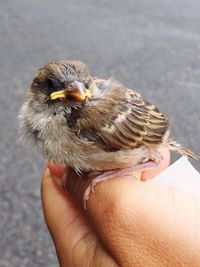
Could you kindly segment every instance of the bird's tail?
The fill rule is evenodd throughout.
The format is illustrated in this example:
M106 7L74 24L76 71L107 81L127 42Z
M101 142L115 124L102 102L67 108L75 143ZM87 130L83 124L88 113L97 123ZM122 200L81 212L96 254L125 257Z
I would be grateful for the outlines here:
M190 150L181 146L180 144L175 141L171 140L169 140L168 146L170 150L175 151L183 155L197 160L200 159L200 157Z

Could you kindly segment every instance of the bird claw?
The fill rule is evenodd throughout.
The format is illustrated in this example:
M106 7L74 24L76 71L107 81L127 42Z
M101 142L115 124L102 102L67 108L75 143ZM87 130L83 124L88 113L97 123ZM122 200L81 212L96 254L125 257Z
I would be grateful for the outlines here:
M160 163L163 159L163 157L159 150L149 148L149 159L154 161L155 163L160 164Z
M95 191L94 189L97 183L102 182L100 181L95 181L98 180L98 175L97 178L95 178L87 188L85 191L83 199L83 204L85 211L87 208L87 200L89 200L90 195L91 191L93 194Z
M89 185L85 191L83 198L83 204L85 211L87 208L87 202L89 199L91 191L93 193L94 193L94 189L95 187L98 183L113 179L122 176L122 177L126 176L138 179L136 174L139 171L146 169L150 169L154 168L158 166L158 163L153 161L147 161L149 162L139 164L128 168L123 169L119 169L110 171L106 171L98 176L92 180L91 184Z
M94 184L92 180L91 189L92 193L94 193L94 188L96 184L95 183Z

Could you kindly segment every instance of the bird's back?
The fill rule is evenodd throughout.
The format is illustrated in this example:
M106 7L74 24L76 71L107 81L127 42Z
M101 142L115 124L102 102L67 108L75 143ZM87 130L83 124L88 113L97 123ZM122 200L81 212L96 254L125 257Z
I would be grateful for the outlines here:
M83 136L91 141L95 141L97 145L108 150L129 149L137 148L142 145L151 146L158 146L162 142L168 131L169 125L167 118L153 105L144 100L141 95L115 81L111 81L98 98L91 100L82 111L76 123L76 128L80 136ZM104 82L101 82L98 86L104 86Z

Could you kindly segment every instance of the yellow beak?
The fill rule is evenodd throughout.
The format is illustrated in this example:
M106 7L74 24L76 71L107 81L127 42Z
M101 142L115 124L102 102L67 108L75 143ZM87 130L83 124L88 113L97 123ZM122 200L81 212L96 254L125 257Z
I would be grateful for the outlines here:
M65 90L56 91L58 92L53 92L50 96L51 100L62 99L64 99L68 97L68 96L72 96L76 101L82 101L86 99L84 98L88 98L91 97L91 91L89 90L85 90L85 93L83 94L79 92L67 91L67 89L63 89Z
M90 98L91 96L91 91L87 89L85 91L85 97Z
M56 92L53 92L50 96L51 100L55 100L61 98L65 98L66 96L66 92L67 94L66 89L62 90Z

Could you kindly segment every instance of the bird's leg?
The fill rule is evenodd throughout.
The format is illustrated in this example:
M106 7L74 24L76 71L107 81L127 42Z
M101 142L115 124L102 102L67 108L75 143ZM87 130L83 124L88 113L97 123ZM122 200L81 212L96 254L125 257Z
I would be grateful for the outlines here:
M159 164L163 159L163 157L161 153L160 154L159 150L155 149L153 149L149 147L148 149L147 147L148 151L148 159L153 161Z
M91 191L94 193L94 188L98 183L116 178L120 176L126 176L135 177L137 176L137 172L145 169L151 169L156 167L160 164L158 162L154 161L149 161L144 163L138 164L134 166L122 169L118 169L109 171L105 171L92 180L92 181L85 191L83 199L84 205L85 210L86 208L86 204L88 199L89 199Z

